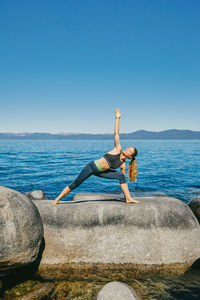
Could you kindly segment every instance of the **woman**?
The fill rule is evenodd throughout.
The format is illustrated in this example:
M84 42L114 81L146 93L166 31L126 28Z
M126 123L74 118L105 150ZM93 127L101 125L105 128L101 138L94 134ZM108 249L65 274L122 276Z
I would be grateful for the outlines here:
M118 179L120 182L120 186L124 194L127 204L132 203L140 203L131 197L126 181L125 172L126 167L125 163L126 159L131 159L129 166L129 175L130 181L136 180L137 172L137 167L135 157L137 154L136 148L132 147L126 148L123 152L120 144L119 133L119 120L122 115L119 111L119 109L115 109L115 120L114 139L115 147L109 152L99 159L91 162L87 164L78 176L73 183L63 189L59 196L54 200L52 204L55 205L57 204L59 200L68 194L74 189L79 186L82 182L92 175L104 178L113 179ZM118 168L119 166L122 172L118 172L114 169Z

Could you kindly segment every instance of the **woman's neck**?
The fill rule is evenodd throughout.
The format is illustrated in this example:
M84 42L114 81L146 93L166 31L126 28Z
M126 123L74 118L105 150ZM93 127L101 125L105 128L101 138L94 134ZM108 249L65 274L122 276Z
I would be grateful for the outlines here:
M122 152L120 156L120 160L123 161L125 161L127 157L123 152Z

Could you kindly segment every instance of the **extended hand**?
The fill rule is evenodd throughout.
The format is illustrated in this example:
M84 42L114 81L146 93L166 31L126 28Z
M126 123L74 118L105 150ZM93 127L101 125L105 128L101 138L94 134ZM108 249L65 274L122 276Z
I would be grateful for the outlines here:
M121 114L118 108L116 109L115 110L115 116L119 118L124 114Z

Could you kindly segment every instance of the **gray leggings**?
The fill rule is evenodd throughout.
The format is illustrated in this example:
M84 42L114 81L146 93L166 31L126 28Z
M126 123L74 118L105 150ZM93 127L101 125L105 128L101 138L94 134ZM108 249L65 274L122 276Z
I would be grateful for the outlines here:
M110 170L110 169L103 172L100 172L93 161L89 163L83 168L83 169L75 180L74 182L69 185L69 189L72 190L76 188L84 181L92 175L108 179L118 179L120 182L120 184L126 183L126 180L125 175L120 172L114 170Z

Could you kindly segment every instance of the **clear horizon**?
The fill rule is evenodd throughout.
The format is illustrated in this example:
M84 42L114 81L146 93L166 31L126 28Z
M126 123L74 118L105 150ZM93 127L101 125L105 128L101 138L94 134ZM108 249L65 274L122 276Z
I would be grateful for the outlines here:
M103 0L101 2L89 0L61 0L57 2L50 0L39 1L11 0L0 2L1 42L0 54L1 60L0 78L1 82L0 97L1 111L0 132L15 133L32 132L60 133L112 133L114 125L114 110L117 106L124 115L120 121L120 133L127 133L134 132L138 130L161 131L171 128L200 131L199 115L200 107L200 40L199 36L200 20L199 16L200 4L198 0L189 1L185 0L152 1L144 0L139 1L129 0L125 1Z
M75 134L73 135L80 134L113 134L113 132L103 132L105 133L99 132L95 132L91 133L87 132L47 132L41 131L29 132L25 131L23 132L0 132L0 134L31 134L38 133L43 134L41 133L48 134L55 134L66 135L70 135ZM141 131L156 132L160 132L174 130L191 131L196 131L200 132L200 130L183 129L171 128L173 129L159 130L160 131L156 130L155 131L150 130L142 129L134 131L126 132L122 132L119 134L129 134L135 132Z

